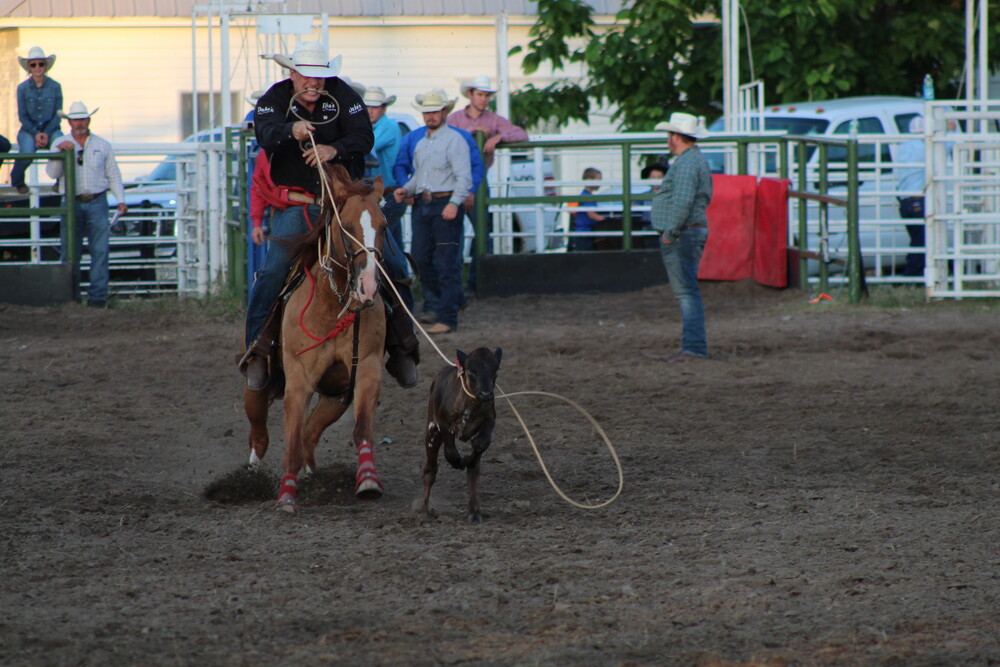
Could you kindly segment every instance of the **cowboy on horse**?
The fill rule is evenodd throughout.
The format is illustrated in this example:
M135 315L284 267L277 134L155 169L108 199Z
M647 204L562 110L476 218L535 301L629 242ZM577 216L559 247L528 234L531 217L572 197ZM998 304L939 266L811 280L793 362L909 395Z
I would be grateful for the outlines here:
M246 351L238 365L246 377L248 390L265 391L273 375L274 353L281 329L280 303L275 304L286 282L292 259L289 241L310 232L321 216L322 191L320 169L327 164L342 164L354 180L364 176L364 159L374 144L373 130L362 99L348 83L338 77L342 57L330 61L326 48L320 43L302 42L290 58L276 53L274 60L290 71L290 78L276 84L257 100L254 115L255 137L269 160L272 188L266 198L274 210L270 220L271 243L250 291L245 330ZM403 388L413 387L417 383L418 344L409 318L391 290L383 290L387 311L386 346L390 356L385 366ZM389 234L382 257L385 270L394 282L407 277L406 257ZM264 244L264 228L254 227L252 239L259 245ZM397 285L398 289L409 290L405 285Z

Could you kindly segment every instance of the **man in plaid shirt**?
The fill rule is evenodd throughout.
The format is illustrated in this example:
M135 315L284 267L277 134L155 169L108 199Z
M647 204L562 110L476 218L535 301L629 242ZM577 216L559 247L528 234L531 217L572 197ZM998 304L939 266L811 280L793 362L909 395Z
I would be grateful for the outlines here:
M696 145L696 139L705 135L696 117L686 113L673 113L668 122L658 124L655 129L668 132L668 148L675 157L658 193L653 197L651 215L653 228L661 232L661 253L671 288L680 307L682 322L682 346L680 351L667 357L667 362L681 362L708 357L703 308L697 277L699 265L708 236L708 223L706 211L713 195L712 177L707 160Z

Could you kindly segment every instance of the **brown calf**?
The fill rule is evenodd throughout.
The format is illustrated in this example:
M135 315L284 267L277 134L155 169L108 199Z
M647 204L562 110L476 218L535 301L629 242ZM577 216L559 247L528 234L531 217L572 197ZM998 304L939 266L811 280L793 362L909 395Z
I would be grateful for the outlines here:
M454 468L467 470L469 496L469 521L478 523L483 521L478 494L478 482L480 474L480 457L490 444L495 421L494 388L502 353L499 347L492 351L481 346L468 355L457 350L457 367L447 366L440 371L431 386L428 408L428 421L425 439L427 459L423 469L424 494L422 510L431 518L436 518L436 514L429 506L430 493L437 474L439 449L444 445L444 457ZM455 444L456 437L466 442L471 441L472 453L462 457Z

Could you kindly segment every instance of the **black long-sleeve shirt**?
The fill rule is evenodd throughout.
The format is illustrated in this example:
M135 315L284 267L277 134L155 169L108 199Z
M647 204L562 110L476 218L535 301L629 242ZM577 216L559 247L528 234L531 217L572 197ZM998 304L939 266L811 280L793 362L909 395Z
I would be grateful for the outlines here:
M332 97L321 95L312 112L307 111L300 102L296 101L293 108L291 103L294 92L291 80L287 79L276 84L258 99L254 115L255 134L259 145L267 151L271 166L271 178L275 184L300 187L316 195L321 191L318 170L306 164L300 142L292 136L292 125L299 120L309 120L315 127L314 135L318 144L328 145L337 149L337 155L332 162L343 164L355 180L364 176L364 159L374 146L374 134L364 102L354 89L337 77L324 79L324 88Z

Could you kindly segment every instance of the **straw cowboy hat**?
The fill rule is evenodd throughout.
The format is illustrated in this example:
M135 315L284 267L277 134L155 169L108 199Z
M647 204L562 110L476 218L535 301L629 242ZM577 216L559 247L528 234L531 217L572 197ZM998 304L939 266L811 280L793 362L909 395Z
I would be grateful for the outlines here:
M386 96L383 88L378 86L371 86L367 88L362 96L366 106L370 107L391 106L397 99L396 95Z
M100 109L96 107L92 112L88 112L86 105L81 101L74 101L71 105L68 113L64 113L61 109L57 112L60 117L66 119L77 120L90 118L92 116Z
M450 109L455 103L458 98L448 99L447 95L443 89L433 89L429 91L415 96L414 108L422 113L435 112L444 109Z
M471 89L476 89L491 94L496 93L498 89L491 87L489 77L486 75L479 75L473 79L462 81L460 85L461 94L466 97L469 97Z
M325 78L336 77L341 70L342 56L338 56L330 61L327 48L319 42L303 42L298 44L294 52L290 57L282 54L274 54L271 58L282 67L296 71L304 77L313 78Z
M686 113L676 112L670 115L669 121L659 123L653 128L657 131L664 131L684 135L693 138L703 138L707 136L707 132L700 125L697 117Z
M32 72L29 66L29 62L35 60L45 60L47 64L46 67L46 71L50 71L53 66L56 59L56 54L46 55L41 47L35 46L30 49L27 57L23 58L19 57L18 59L21 66L26 72Z

